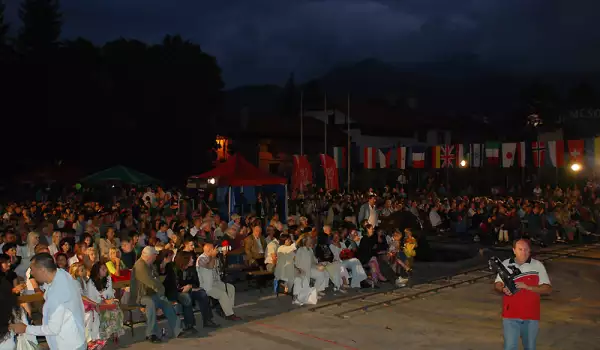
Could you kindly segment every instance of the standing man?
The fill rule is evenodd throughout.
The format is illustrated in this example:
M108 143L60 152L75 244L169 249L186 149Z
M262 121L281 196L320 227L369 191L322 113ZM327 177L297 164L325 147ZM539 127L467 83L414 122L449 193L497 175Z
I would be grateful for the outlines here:
M551 284L544 265L540 261L530 258L530 244L528 240L520 239L513 243L514 258L503 260L503 264L511 273L515 267L522 272L514 278L518 290L514 295L507 289L498 275L495 281L495 290L503 294L503 307L502 314L503 320L504 350L518 350L519 337L521 338L524 350L535 350L540 318L540 294L547 295L552 292Z
M359 225L363 220L367 220L373 227L377 227L379 223L378 213L376 209L376 195L370 195L367 203L364 203L360 208L358 218Z
M17 334L25 333L29 335L40 336L45 336L51 350L83 350L87 349L84 324L84 309L79 287L69 274L65 271L57 268L53 258L49 253L38 253L31 260L31 275L40 284L45 284L44 289L43 324L39 326L27 325L20 323L8 326Z

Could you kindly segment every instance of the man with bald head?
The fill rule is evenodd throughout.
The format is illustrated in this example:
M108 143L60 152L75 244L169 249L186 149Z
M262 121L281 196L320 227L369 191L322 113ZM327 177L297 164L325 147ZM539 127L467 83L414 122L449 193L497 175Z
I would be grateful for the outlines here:
M503 264L511 273L517 267L521 273L514 278L518 291L513 294L507 289L499 275L495 281L495 290L503 294L503 314L504 350L519 350L519 338L521 338L524 350L535 350L540 318L540 295L549 295L552 291L552 287L544 265L539 261L531 258L530 244L528 240L520 239L513 243L514 258L503 260Z
M181 328L180 320L168 299L165 296L165 291L164 286L153 267L155 261L158 253L154 247L150 246L146 246L142 251L141 256L135 263L131 273L129 303L133 305L143 305L145 309L146 321L146 340L153 343L157 343L161 342L161 333L158 326L156 309L161 309L168 320L168 324L172 335L175 338L185 335Z
M200 288L204 289L207 295L218 300L225 315L226 319L234 321L241 320L235 314L233 310L235 299L235 289L233 285L224 283L221 279L219 272L220 262L217 256L219 252L212 243L205 243L203 247L203 254L198 257L196 265L198 275L200 284Z

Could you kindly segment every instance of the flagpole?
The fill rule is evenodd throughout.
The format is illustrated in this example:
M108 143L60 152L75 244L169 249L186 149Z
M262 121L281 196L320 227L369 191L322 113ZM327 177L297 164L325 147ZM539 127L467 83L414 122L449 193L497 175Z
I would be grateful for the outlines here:
M350 150L351 146L350 131L350 94L348 94L347 97L347 172L348 172L347 176L348 178L347 182L348 194L350 191L351 172L350 163L351 165L350 158Z
M327 129L328 119L327 100L327 96L325 92L324 103L325 118L324 127L324 154L327 155Z
M300 154L302 157L303 153L303 100L304 96L303 91L301 91L300 102L300 147Z

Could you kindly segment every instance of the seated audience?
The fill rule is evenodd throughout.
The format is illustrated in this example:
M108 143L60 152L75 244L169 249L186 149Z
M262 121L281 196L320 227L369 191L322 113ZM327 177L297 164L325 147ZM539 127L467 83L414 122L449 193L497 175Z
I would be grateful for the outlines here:
M129 303L143 305L145 309L146 321L146 339L153 343L161 342L161 335L158 327L157 320L156 309L161 309L164 314L167 318L171 334L175 338L179 337L182 333L179 317L176 314L171 304L165 296L165 292L164 287L153 269L153 265L158 255L154 247L148 246L142 250L141 258L136 261L132 270L130 286L130 294Z
M218 300L224 313L226 319L234 321L241 320L235 314L233 310L235 303L235 289L233 285L224 283L220 278L219 270L221 263L217 256L218 252L212 243L206 243L203 247L203 254L199 256L196 265L199 281L199 287L205 291L207 295Z

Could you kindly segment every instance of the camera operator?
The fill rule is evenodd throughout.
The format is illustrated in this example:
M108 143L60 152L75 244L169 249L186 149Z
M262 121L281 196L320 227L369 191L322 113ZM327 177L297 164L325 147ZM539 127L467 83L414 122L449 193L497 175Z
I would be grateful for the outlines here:
M513 295L505 286L498 274L495 283L495 290L503 294L503 307L502 314L503 320L504 350L518 350L519 337L522 337L523 349L528 350L536 350L536 340L539 329L540 311L540 294L548 295L552 292L551 284L545 268L541 262L530 257L530 244L528 240L521 239L514 242L513 246L514 258L504 260L503 265L512 272L515 267L522 272L514 278L516 286L519 290Z
M205 290L208 296L218 300L225 315L226 319L233 321L242 320L234 314L233 309L235 298L235 289L233 285L223 282L219 273L220 263L218 256L219 252L212 243L206 243L203 247L203 254L199 256L196 265L199 279L200 287ZM223 250L223 254L226 254L227 250Z

